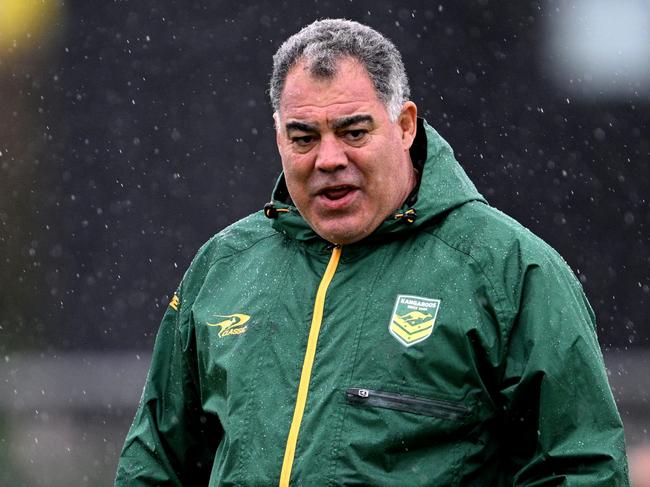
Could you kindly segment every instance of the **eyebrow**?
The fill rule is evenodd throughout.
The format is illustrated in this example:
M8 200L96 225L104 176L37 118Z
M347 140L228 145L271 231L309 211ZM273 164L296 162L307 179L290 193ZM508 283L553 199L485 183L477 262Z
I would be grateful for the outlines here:
M354 125L361 123L366 123L373 124L374 120L372 116L367 114L359 114L341 118L334 121L333 120L332 127L334 130L338 130Z
M373 124L374 120L372 116L367 114L358 114L340 118L341 119L333 120L332 125L333 130L339 130L356 124L363 123ZM293 130L308 132L318 132L318 125L297 121L290 121L285 124L286 131L289 132Z
M306 132L317 132L317 126L315 125L297 121L291 121L286 123L285 127L287 132L294 130Z

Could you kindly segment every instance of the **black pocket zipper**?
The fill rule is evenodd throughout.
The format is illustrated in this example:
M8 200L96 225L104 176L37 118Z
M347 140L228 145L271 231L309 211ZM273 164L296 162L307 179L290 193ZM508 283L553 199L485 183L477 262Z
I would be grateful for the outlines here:
M372 406L396 410L445 419L454 420L458 420L462 419L469 414L469 408L463 405L441 400L437 400L407 395L361 388L348 388L346 391L346 399L349 404L368 406Z

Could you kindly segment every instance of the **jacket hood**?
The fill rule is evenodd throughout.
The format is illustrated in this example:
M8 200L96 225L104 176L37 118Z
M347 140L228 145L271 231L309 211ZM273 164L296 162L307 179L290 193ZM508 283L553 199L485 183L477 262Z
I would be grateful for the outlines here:
M425 120L419 118L417 134L410 152L413 164L420 176L416 186L400 209L391 215L370 235L361 242L366 242L378 239L388 238L392 235L410 232L430 223L435 219L455 208L470 201L486 202L454 157L451 147ZM273 227L293 239L307 243L319 243L325 245L330 244L316 234L291 201L283 173L276 182L271 201L264 208L266 216L273 219Z

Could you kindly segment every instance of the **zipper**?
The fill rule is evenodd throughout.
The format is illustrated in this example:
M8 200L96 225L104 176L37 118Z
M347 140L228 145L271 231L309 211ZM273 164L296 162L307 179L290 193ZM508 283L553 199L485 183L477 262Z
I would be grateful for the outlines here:
M320 328L322 323L325 300L327 291L338 266L341 253L341 245L334 245L331 256L318 288L315 301L311 325L300 378L294 412L286 444L280 477L280 487L288 487L295 454L298 437L307 399L312 368L314 361Z
M467 406L460 404L442 400L438 400L402 394L359 388L348 388L346 391L346 399L349 404L367 406L371 406L402 411L422 415L451 420L458 420L462 419L468 415L470 410Z

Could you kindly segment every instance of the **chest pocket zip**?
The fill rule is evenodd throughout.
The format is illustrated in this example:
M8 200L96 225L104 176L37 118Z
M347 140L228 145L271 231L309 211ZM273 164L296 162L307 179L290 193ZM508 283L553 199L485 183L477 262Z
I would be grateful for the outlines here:
M460 420L469 415L470 409L464 405L447 401L425 398L409 395L359 388L348 388L346 391L346 399L349 404L361 406L371 406L401 411L443 419L454 420Z

